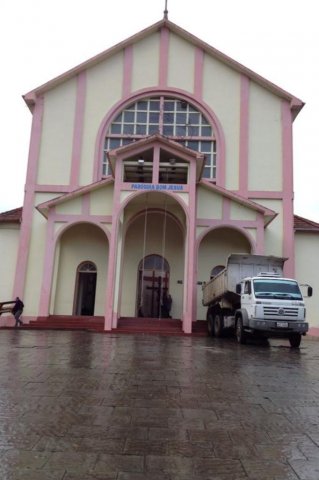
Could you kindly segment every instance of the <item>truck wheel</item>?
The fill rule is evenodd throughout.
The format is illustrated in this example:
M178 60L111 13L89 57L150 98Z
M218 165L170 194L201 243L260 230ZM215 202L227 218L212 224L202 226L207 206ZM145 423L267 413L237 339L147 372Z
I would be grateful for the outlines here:
M240 316L237 320L236 325L236 336L238 343L242 344L246 344L247 338L247 336L244 330L243 326L243 322L241 317Z
M214 334L216 337L220 337L223 335L224 325L223 316L221 313L217 313L214 317Z
M292 334L289 338L289 340L291 348L299 348L301 341L301 334Z
M213 317L211 313L208 313L207 316L207 325L208 335L210 336L214 336L214 332Z

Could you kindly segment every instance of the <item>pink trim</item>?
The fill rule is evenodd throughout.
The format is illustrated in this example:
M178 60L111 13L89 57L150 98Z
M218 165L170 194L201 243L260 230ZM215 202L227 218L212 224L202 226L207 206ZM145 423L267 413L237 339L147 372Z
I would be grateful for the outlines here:
M237 228L245 230L247 228L253 228L257 229L259 225L259 222L254 220L234 220L226 219L222 218L224 219L201 219L197 220L196 225L196 226L201 227L213 228L217 227L221 227L225 225L230 226L233 228ZM264 225L262 224L262 225L264 229Z
M164 28L172 32L194 45L202 49L207 53L238 72L243 74L279 97L283 98L290 102L291 108L295 110L295 117L304 105L301 100L295 97L239 63L201 40L175 24L165 19L156 23L121 42L109 49L97 55L85 62L66 72L23 96L31 109L33 104L35 96L57 86L62 83L78 74L82 71L94 66L115 54L124 50L127 46L131 45Z
M81 153L83 133L84 122L84 118L86 95L86 71L82 71L78 76L77 81L77 93L76 102L75 117L73 139L72 162L71 166L70 179L70 184L72 188L76 188L79 183L80 171Z
M84 195L83 194L82 201L82 214L85 215L89 216L90 214L90 195L88 194Z
M55 255L56 247L58 243L65 231L80 223L86 223L97 226L105 235L109 242L109 233L99 222L98 217L93 217L89 214L80 216L72 215L59 215L55 213L54 206L50 211L50 213L47 225L46 244L42 278L42 284L39 308L39 316L46 316L51 312L49 311L52 291L53 274L55 261ZM65 225L54 234L54 224L58 221L64 221ZM112 220L108 217L108 221Z
M220 194L224 197L228 198L236 202L254 210L260 212L264 214L271 215L271 214L275 215L275 212L259 204L241 196L240 194L227 190L224 188L216 185L210 182L205 179L201 179L200 184L209 189Z
M284 266L284 272L287 277L293 278L295 273L294 245L293 214L293 160L292 137L292 118L289 104L286 102L282 102L282 113L281 117L282 125L282 152L283 156L282 167L283 190L284 194L283 203L283 256L288 258Z
M239 156L239 193L243 196L247 197L248 185L248 153L249 131L249 94L250 80L246 76L241 75L240 110L240 133Z
M169 38L170 34L168 29L165 25L160 31L160 48L159 63L160 61L159 68L159 86L163 88L167 85L168 69L168 62L169 42Z
M201 99L202 98L203 86L203 77L204 55L204 51L200 48L196 47L195 52L195 62L194 83L194 94L197 99Z
M26 274L29 251L32 225L32 219L34 204L34 186L37 175L37 170L39 158L41 134L42 130L42 122L44 106L43 98L40 98L35 106L33 117L28 166L26 182L22 221L20 233L20 238L13 291L13 295L23 298L25 289Z
M252 254L256 254L257 248L256 242L249 232L246 231L244 226L240 226L231 222L225 223L221 220L220 223L216 223L216 225L208 228L200 234L197 240L197 252L199 252L199 250L200 244L206 235L212 231L221 228L229 228L237 231L243 235L247 240L250 244L251 248L251 252Z
M152 182L153 184L157 184L159 181L159 174L160 154L160 146L158 145L154 145L153 158L153 171Z
M192 322L196 320L195 311L196 313L197 285L195 273L196 248L196 177L196 166L195 162L190 163L189 180L190 189L189 196L189 206L188 204L189 215L187 223L187 236L186 234L187 241L185 251L185 262L183 309L183 329L184 333L192 333Z
M229 198L223 197L222 208L222 217L223 221L228 221L230 220L231 202Z
M74 189L69 185L56 185L36 184L34 187L35 192L55 193L60 193L62 194L71 192Z
M280 199L280 201L283 197L284 193L280 191L249 191L248 194L248 198L251 199ZM238 193L234 191L233 191L233 193Z
M95 217L91 215L60 215L53 213L51 218L52 222L65 222L65 224L54 234L54 238L55 244L57 243L65 231L74 226L82 223L86 223L97 227L104 233L108 240L109 240L110 233L107 229L102 223L110 223L111 219L109 216L106 222L106 217L98 218L100 217Z
M264 219L263 215L259 214L257 216L257 226L256 245L256 252L254 253L262 255L264 254L264 236L265 230Z
M108 178L101 180L98 182L80 187L72 191L68 191L62 195L61 195L50 200L37 205L37 208L40 210L44 208L49 208L54 205L57 205L63 203L67 200L73 199L91 192L104 186L114 182L113 178L108 177Z
M153 193L157 193L155 192L149 191L151 192L143 191L134 191L134 193L133 193L124 199L120 206L120 209L118 213L121 214L125 207L136 197L148 193L152 194ZM189 217L188 207L184 201L177 195L172 192L167 191L163 191L161 192L156 192L158 193L162 193L170 197L174 198L176 201L182 208L187 218Z
M218 119L209 106L200 99L195 98L186 91L179 89L166 87L161 89L157 86L140 90L129 97L118 101L106 115L102 121L96 138L94 159L93 182L100 180L102 176L102 160L105 136L110 124L116 115L127 105L147 96L166 96L179 98L193 104L198 110L204 114L213 127L213 129L218 147L216 160L217 170L217 176L216 181L222 188L225 183L225 140L222 127Z
M48 219L46 233L45 253L44 260L42 278L42 285L40 297L39 310L39 316L45 316L49 315L51 292L52 294L52 283L54 264L55 243L54 238L54 223L53 219L54 215L54 210L52 211L53 215Z
M132 79L133 56L133 47L132 45L128 45L124 50L124 55L123 76L122 97L127 97L131 93Z
M102 227L98 224L103 223L111 223L112 221L112 216L110 215L93 215L84 213L82 214L54 214L54 221L61 222L66 222L71 225L74 223L81 223L85 222L93 224ZM103 228L102 229L104 232Z
M116 162L115 167L115 180L113 198L112 230L111 233L109 255L109 265L107 277L106 301L105 310L105 317L104 330L110 330L117 327L117 314L114 310L115 292L115 282L118 280L116 274L116 267L118 259L118 249L119 221L120 217L119 213L121 209L120 198L121 193L119 185L120 185L122 162Z

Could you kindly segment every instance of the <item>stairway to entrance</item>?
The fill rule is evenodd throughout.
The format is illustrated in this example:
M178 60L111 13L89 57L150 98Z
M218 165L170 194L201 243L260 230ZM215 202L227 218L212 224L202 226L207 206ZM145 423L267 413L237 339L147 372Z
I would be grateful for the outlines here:
M162 319L146 318L122 317L119 319L117 328L109 332L104 331L104 317L100 316L89 317L83 316L68 316L52 315L48 317L40 317L19 328L28 329L68 330L82 330L103 333L143 334L174 335L184 336L182 329L182 324L181 320L175 319ZM206 321L195 321L192 327L192 336L207 336L207 330Z

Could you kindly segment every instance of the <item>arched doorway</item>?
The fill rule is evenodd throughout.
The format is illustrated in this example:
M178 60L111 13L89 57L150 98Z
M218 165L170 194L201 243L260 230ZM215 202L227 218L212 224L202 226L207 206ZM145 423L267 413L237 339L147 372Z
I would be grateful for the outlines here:
M78 266L76 274L76 286L75 295L74 310L72 314L82 316L89 316L94 315L95 300L96 288L97 270L95 264L89 261L85 261L87 262L83 262Z
M253 247L248 236L245 231L239 229L231 226L221 226L208 231L201 240L198 251L198 259L197 263L198 279L202 282L206 281L215 276L223 269L226 264L228 256L233 253L251 253ZM196 318L203 321L206 317L206 308L202 304L202 291L200 286L197 291L197 305Z
M138 271L137 302L137 316L142 317L159 318L168 316L167 312L164 312L162 307L163 303L163 299L169 291L169 277L170 271L168 263L161 255L152 254L145 257L139 262Z

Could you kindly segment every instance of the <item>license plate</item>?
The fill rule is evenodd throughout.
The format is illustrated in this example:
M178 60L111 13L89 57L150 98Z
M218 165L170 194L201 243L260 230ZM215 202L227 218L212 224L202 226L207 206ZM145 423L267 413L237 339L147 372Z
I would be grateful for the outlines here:
M280 328L288 328L289 324L288 326L288 322L277 322L277 327Z

